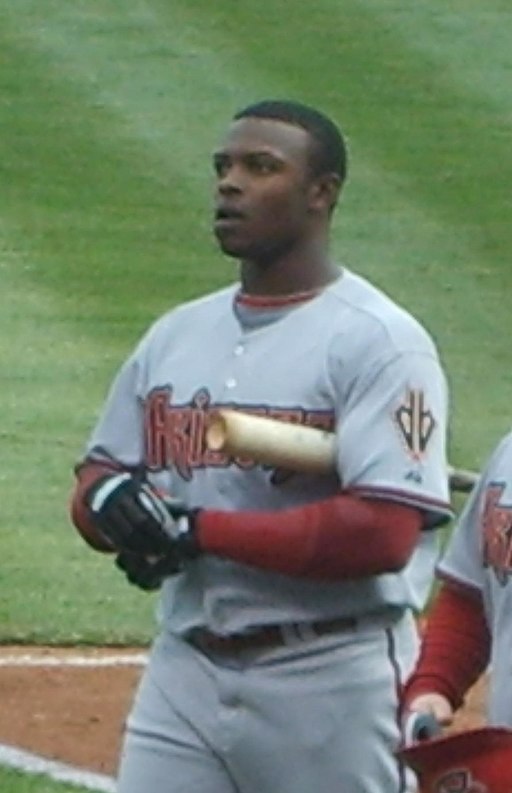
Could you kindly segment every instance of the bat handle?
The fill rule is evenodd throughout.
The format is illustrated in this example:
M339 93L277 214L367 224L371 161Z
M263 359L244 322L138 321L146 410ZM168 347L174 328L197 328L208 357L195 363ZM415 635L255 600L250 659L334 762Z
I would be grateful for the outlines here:
M457 469L449 465L448 472L450 485L450 489L453 491L468 493L474 488L477 483L480 475L474 471L462 469Z
M418 712L411 712L405 722L404 729L404 741L405 745L418 742L429 740L441 734L442 730L441 726L433 714L422 713Z

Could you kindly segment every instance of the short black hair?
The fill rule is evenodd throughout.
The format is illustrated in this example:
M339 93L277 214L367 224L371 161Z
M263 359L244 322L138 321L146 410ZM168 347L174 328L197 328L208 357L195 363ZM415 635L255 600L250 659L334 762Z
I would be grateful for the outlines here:
M250 117L275 120L301 127L308 132L315 144L312 148L311 165L315 175L333 172L340 176L341 183L345 180L347 173L347 149L342 133L335 123L326 115L313 107L291 100L264 100L250 105L235 113L232 120L237 120Z

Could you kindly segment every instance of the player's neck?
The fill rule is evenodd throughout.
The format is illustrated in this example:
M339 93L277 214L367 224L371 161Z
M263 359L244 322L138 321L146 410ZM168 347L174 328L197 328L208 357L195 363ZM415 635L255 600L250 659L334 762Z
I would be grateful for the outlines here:
M261 263L244 261L241 264L241 276L242 292L247 295L275 297L288 296L305 293L314 293L326 287L340 276L340 268L325 254L315 256L314 252L310 255L282 258L278 261Z

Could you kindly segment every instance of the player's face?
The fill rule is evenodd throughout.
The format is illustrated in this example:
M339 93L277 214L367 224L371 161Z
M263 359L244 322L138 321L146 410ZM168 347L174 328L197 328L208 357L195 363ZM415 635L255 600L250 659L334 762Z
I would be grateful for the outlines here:
M214 212L214 233L224 253L244 260L270 263L299 245L308 235L311 216L311 198L314 181L309 166L310 136L302 128L274 120L246 118L234 122L230 127L224 141L213 157L214 168L217 177Z

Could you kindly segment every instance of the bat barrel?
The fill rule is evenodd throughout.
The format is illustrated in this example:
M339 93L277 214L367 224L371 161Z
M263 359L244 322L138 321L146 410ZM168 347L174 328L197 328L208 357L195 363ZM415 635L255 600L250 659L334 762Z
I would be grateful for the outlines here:
M312 427L289 423L275 419L234 410L218 410L211 418L206 433L206 441L209 449L235 457L241 457L253 460L258 463L298 471L313 473L333 473L336 469L336 443L334 433ZM469 493L478 481L478 476L475 472L449 466L448 471L450 491Z
M252 459L260 463L297 471L316 473L326 473L335 471L335 435L316 428L293 424L266 417L258 416L235 411L223 410L215 414L209 423L206 434L206 441L211 450Z

